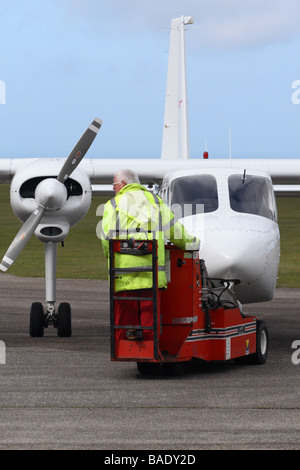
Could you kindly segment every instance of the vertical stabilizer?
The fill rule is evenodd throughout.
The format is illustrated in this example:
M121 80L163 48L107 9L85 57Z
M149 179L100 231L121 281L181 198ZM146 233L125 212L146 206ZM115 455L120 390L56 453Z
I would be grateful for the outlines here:
M165 107L161 159L186 159L190 157L189 141L188 114L186 72L185 47L185 25L194 23L192 16L186 17L182 16L179 18L172 19L171 25L169 55Z

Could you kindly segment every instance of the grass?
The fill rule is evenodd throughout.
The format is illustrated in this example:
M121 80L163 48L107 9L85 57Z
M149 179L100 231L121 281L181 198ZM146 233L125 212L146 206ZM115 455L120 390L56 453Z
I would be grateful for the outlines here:
M277 284L278 287L289 287L300 288L300 197L290 198L281 198L277 198L278 215L281 240L281 253L279 271L279 278Z
M97 206L105 202L108 198L97 196L93 198L89 212L81 222L72 228L65 242L64 248L59 244L58 249L57 278L103 279L107 279L107 261L103 256L101 243L96 234L96 228L100 219L96 216ZM300 198L277 198L279 222L281 237L281 257L280 261L278 287L300 287ZM9 270L10 274L23 277L44 277L44 245L33 236L29 243ZM9 203L9 184L0 184L0 218L1 222L0 239L0 259L1 259L21 225L13 213Z

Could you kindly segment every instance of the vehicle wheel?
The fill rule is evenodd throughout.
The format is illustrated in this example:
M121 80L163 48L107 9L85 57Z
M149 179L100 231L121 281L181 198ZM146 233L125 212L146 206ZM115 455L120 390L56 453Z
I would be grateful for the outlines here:
M252 363L255 364L261 365L265 363L266 362L269 348L269 335L267 327L264 321L257 321L256 344L256 351L257 352L252 355Z
M166 375L175 376L179 376L184 374L186 370L186 362L171 362L167 363L163 363L163 366L164 372Z
M267 327L264 321L257 320L256 337L256 352L250 355L241 357L235 359L235 363L236 362L240 364L245 364L262 365L266 362L268 354L269 346L269 335Z
M71 314L71 307L69 303L61 303L58 308L58 328L57 333L59 337L69 337L72 335Z
M33 337L42 337L44 334L44 315L43 306L40 302L36 302L31 305L30 316L30 336Z
M161 367L161 364L159 363L138 362L137 362L137 367L139 371L142 375L158 375L160 371Z

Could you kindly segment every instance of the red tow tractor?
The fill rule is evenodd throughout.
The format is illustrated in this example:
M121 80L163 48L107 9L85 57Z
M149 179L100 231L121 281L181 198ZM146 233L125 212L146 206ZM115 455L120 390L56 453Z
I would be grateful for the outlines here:
M166 271L168 286L162 293L160 315L158 317L157 300L158 295L157 270L157 240L148 240L143 243L125 240L110 240L110 297L111 361L135 361L141 374L157 374L161 371L177 375L183 373L187 364L193 360L212 361L228 361L233 359L239 362L264 364L267 358L269 342L268 330L264 322L259 320L255 316L243 314L238 301L230 288L238 280L211 279L208 275L204 260L198 259L198 252L182 250L172 245L166 245ZM126 298L121 298L115 290L115 279L125 271L138 272L141 268L132 268L121 269L115 267L115 253L135 255L142 248L144 254L151 254L152 262L151 272L153 277L152 299L153 305L153 327L145 327L133 324L120 326L115 323L115 300L126 302ZM127 331L153 329L153 339L144 341L142 332L137 339L116 339L115 330L121 328Z

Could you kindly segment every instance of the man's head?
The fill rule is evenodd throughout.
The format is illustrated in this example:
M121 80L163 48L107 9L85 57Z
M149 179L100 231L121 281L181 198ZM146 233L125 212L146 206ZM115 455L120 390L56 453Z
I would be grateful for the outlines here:
M116 193L117 194L122 188L128 184L136 183L140 183L138 175L133 171L128 169L124 169L126 170L121 170L115 173L114 176L113 183L113 187Z

